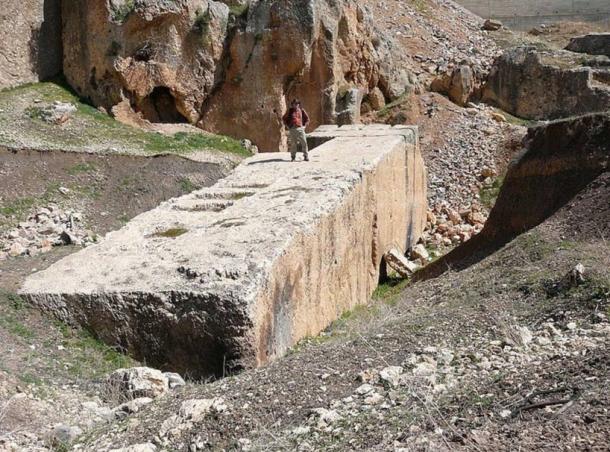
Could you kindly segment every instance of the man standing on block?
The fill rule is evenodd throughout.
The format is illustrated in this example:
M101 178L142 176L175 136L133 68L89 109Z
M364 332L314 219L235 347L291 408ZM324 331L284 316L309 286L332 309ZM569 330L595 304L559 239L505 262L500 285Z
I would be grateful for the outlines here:
M305 110L301 106L299 99L294 99L291 103L289 110L286 113L283 118L284 125L289 129L291 161L295 161L299 146L304 154L304 160L309 162L308 151L305 129L309 122L309 118Z

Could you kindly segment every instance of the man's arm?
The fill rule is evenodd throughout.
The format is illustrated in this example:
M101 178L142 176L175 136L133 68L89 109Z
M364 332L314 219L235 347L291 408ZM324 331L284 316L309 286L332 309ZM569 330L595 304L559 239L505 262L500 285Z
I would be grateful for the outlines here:
M302 110L303 126L306 127L309 123L309 117L307 113L303 108Z
M283 124L287 127L289 127L289 119L290 109L288 109L286 113L283 115L282 120Z

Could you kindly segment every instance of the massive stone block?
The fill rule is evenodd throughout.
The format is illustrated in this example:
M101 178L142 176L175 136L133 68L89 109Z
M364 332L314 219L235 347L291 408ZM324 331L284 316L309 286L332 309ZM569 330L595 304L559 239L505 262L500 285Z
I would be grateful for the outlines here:
M406 249L417 241L425 225L426 199L426 175L418 145L416 128L383 126L369 127L324 128L327 141L311 152L311 162L290 162L288 154L261 154L245 161L232 175L213 186L167 202L133 219L121 230L108 234L102 243L68 257L26 280L21 293L30 301L64 321L85 326L109 344L115 344L153 365L198 375L220 374L228 368L255 367L283 354L301 338L318 333L347 310L368 301L378 282L384 254L392 248Z

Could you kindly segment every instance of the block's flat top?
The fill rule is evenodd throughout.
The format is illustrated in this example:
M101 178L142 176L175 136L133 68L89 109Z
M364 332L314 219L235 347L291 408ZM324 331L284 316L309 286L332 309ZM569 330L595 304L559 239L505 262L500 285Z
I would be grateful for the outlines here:
M372 169L390 153L403 150L406 138L401 131L370 137L363 128L357 136L341 137L326 143L310 153L311 162L290 162L288 153L259 154L245 161L228 177L218 182L215 186L164 202L156 208L134 218L122 229L108 234L101 243L67 257L43 271L31 276L24 285L22 292L56 294L110 292L164 292L175 291L216 293L239 292L236 298L247 300L256 295L257 286L262 283L275 258L285 252L292 238L299 232L310 232L319 219L336 208L359 181L363 172Z

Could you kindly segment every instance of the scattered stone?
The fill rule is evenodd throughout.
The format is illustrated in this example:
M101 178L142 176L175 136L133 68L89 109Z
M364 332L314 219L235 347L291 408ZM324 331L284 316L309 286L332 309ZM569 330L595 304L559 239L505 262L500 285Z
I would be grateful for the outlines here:
M342 418L336 410L330 410L323 408L316 408L311 411L318 417L317 427L321 429L325 428L329 426L342 419Z
M73 114L77 111L77 107L71 103L64 103L59 101L55 101L52 105L45 107L40 110L40 118L46 122L54 124L59 125L63 124L70 120Z
M513 413L509 410L505 409L505 410L500 411L500 417L504 419L509 418L512 414Z
M25 255L33 256L51 251L53 246L71 245L86 246L96 242L97 238L95 234L82 228L82 215L75 212L65 211L52 204L45 207L40 208L29 216L27 220L19 223L17 227L0 236L0 256L4 255L14 257Z
M584 283L585 281L585 267L579 262L564 278L565 285L569 288L575 287Z
M226 411L228 407L227 406L222 398L213 398L209 399L193 399L184 401L181 405L179 412L179 416L184 419L190 420L194 422L198 422L211 412L222 413Z
M369 384L367 384L365 383L357 388L355 391L355 393L362 396L371 393L373 390L374 392L374 387Z
M118 419L122 418L128 415L138 413L141 409L141 408L147 405L153 401L153 399L149 397L141 397L122 404L114 408L113 412Z

